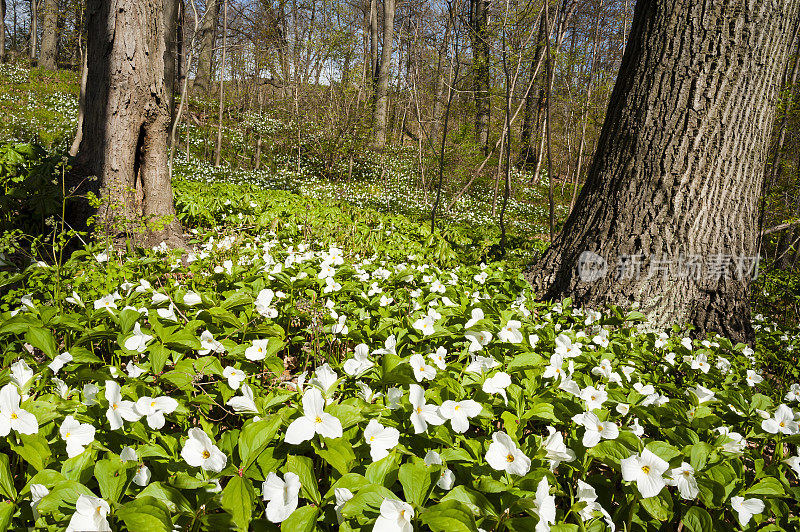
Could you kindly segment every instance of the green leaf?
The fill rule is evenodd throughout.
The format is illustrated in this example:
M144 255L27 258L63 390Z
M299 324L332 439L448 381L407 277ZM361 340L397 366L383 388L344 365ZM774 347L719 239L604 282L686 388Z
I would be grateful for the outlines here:
M59 354L54 337L51 331L43 328L33 328L28 330L24 339L34 347L39 349L52 359Z
M687 511L682 520L683 523L688 532L708 532L713 531L713 520L709 513L704 509L697 506L692 506Z
M456 500L466 505L473 513L477 517L484 515L489 515L494 517L498 516L496 510L490 501L481 493L460 484L454 488L442 498L442 502L450 500Z
M281 523L281 530L288 532L311 532L315 529L315 524L319 515L319 508L311 505L306 505L295 510L286 520Z
M99 460L94 467L94 475L98 482L101 494L103 498L110 502L117 502L129 481L133 478L135 464L124 462L118 458Z
M132 500L120 507L116 512L117 518L124 522L128 530L146 530L149 532L172 532L172 520L168 509L162 502L154 497L146 496Z
M403 464L400 468L398 477L403 489L406 501L416 505L422 507L429 497L432 490L440 475L441 467L437 466L435 467L427 466L423 461L419 460L412 463Z
M420 521L425 524L434 532L477 532L477 528L475 522L472 512L468 506L456 500L451 500L429 507L420 514Z
M77 481L85 484L93 476L93 466L95 462L97 453L94 449L87 449L80 454L72 458L65 460L62 465L61 472L67 479Z
M668 462L674 458L683 454L677 448L663 441L654 441L647 444L645 447L657 456Z
M17 496L17 492L15 488L9 465L9 458L7 454L0 454L0 494L4 495L7 499L15 500Z
M180 491L172 487L161 482L152 482L135 497L138 498L149 496L153 497L164 503L171 513L192 514L193 510L189 501L182 495Z
M778 479L771 477L765 477L748 489L746 490L745 495L752 496L760 495L763 496L784 496L785 492L783 486Z
M317 505L321 505L321 496L318 487L316 477L314 473L312 460L308 457L302 456L289 456L287 459L287 471L297 474L300 480L302 492L306 498L312 501Z
M705 442L699 442L691 446L690 455L690 465L697 471L702 470L706 466L709 456L713 450L712 446Z
M338 438L334 440L325 439L325 447L321 449L315 441L313 444L316 454L333 467L341 475L347 474L352 468L356 461L356 457L352 447L352 443L344 438Z
M673 503L672 498L668 491L663 490L660 494L656 496L641 499L640 502L641 506L654 518L660 521L668 521L672 516L672 507Z
M238 476L233 476L223 490L220 497L220 504L222 508L232 516L233 521L240 530L247 531L249 527L252 516L253 505L255 500L255 492L252 483L248 480Z
M16 505L11 501L4 501L0 503L0 531L4 531L8 530L11 524L11 521L16 510Z
M341 510L342 516L348 519L361 516L366 513L378 514L381 503L386 499L397 500L397 496L386 488L382 486L374 484L370 484L358 490L354 497L345 503Z
M170 355L170 350L160 343L157 343L149 347L148 351L153 373L158 374L162 371Z
M60 508L65 508L70 506L74 508L76 502L80 495L95 496L85 485L72 480L64 480L57 483L46 496L41 499L37 508L42 515L53 513Z
M239 452L243 467L243 471L247 471L274 437L281 422L280 416L271 416L256 422L246 425L242 430L239 437Z
M528 369L544 367L542 356L532 352L524 353L516 356L509 362L506 370L507 372L518 371Z
M400 455L392 451L389 455L378 461L371 463L366 469L365 476L372 484L378 484L389 487L396 482L400 459Z

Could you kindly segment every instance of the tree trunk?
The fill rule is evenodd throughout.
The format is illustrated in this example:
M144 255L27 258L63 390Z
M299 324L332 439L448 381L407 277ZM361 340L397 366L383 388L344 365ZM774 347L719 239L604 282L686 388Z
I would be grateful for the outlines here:
M40 66L52 70L56 70L58 32L57 28L58 20L58 4L57 0L44 0L43 9L43 28L40 55Z
M28 48L29 56L29 61L32 67L36 65L37 57L38 27L38 7L37 0L30 0L31 10L30 30L29 49Z
M488 0L470 0L470 35L472 47L472 64L474 80L474 96L476 111L476 123L475 127L476 141L483 150L484 155L488 154L490 115L490 72L489 67L490 57L489 36L487 27L489 7Z
M199 29L197 40L200 44L200 50L198 56L197 68L193 87L203 94L207 94L211 88L212 72L212 67L219 14L220 0L207 0L206 5L206 12L203 16L202 24Z
M383 11L384 15L383 40L380 66L376 90L374 114L373 113L374 135L373 143L377 147L383 147L386 143L386 136L388 109L388 82L393 46L394 23L395 13L395 0L384 0Z
M369 32L370 54L370 64L369 68L371 87L373 91L377 88L378 76L380 68L378 61L379 39L379 34L377 8L377 0L370 0L369 15Z
M766 146L773 123L778 83L786 65L791 34L798 17L800 0L729 1L709 0L638 1L631 32L588 178L561 234L527 275L543 300L571 296L575 304L594 307L606 304L630 305L635 300L653 328L691 322L697 336L714 331L737 340L753 341L749 302L752 259L756 249L758 206L761 182Z
M79 104L76 134L73 140L73 142L69 151L70 156L75 157L77 154L82 140L84 119L85 113L86 95L87 75L88 71L87 62L87 51L85 47L82 51L81 70L81 77L79 93Z
M80 190L98 193L103 199L96 220L96 229L109 232L111 238L126 234L141 242L154 243L165 241L171 245L182 245L182 232L175 213L167 159L167 133L169 118L164 81L164 37L163 0L88 0L87 5L87 77L86 92L93 96L86 99L83 134L76 160L73 181L81 184ZM70 209L73 216L81 216L87 209L84 203ZM97 181L80 180L83 176L97 176Z
M164 0L164 19L165 45L164 64L165 68L164 73L166 94L170 120L170 125L175 117L175 108L176 86L179 76L179 26L178 21L180 9L180 0Z
M6 60L6 49L5 45L6 33L5 21L6 11L6 0L0 0L0 63L4 63Z

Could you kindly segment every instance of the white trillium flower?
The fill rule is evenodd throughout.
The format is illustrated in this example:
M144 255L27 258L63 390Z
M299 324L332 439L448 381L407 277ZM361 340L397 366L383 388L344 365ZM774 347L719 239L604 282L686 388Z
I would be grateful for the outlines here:
M331 414L324 412L324 400L319 389L310 387L303 395L302 402L304 412L303 416L293 421L286 430L285 439L286 443L294 445L310 440L316 434L332 439L342 437L342 426L340 420Z
M586 413L576 415L572 418L575 423L584 426L585 430L582 443L587 448L591 448L597 445L603 439L615 440L619 435L619 429L615 423L606 421L600 421L597 415L592 412L584 412Z
M85 305L83 301L77 293L78 292L72 291L72 297L68 296L65 298L66 302L71 303L82 308L85 308Z
M181 456L190 467L200 467L205 470L217 473L221 472L225 467L227 463L227 456L217 447L206 433L202 429L194 427L188 430L188 438L184 445L181 452Z
M457 402L450 400L446 400L439 409L440 416L446 419L450 420L452 428L456 433L464 433L469 427L469 418L479 415L482 409L481 404L473 400L465 400Z
M602 387L598 389L592 386L583 389L580 393L580 397L586 404L587 411L591 411L602 407L602 406L608 398L608 395Z
M578 502L583 502L587 505L578 513L584 521L592 520L598 513L602 515L612 532L615 532L615 525L610 515L600 504L596 502L597 498L596 492L593 486L581 480L577 480L577 494Z
M37 419L32 413L20 408L20 396L15 384L9 383L0 388L0 436L6 437L13 430L20 434L24 434L29 435L38 433L39 428Z
M715 400L715 393L709 389L702 386L698 384L696 387L688 389L687 394L690 392L694 394L698 398L698 403L701 404L711 401Z
M39 503L44 497L50 493L50 491L45 485L41 484L30 484L31 504L31 509L33 514L34 520L38 520L40 515L37 509Z
M126 371L129 377L134 379L139 377L145 373L145 369L141 368L132 362L128 362L126 366Z
M399 431L391 427L385 427L377 421L373 419L368 424L364 431L364 437L370 448L370 454L373 462L380 460L388 455L390 450L399 444Z
M245 356L248 360L255 361L263 360L266 356L266 352L269 341L269 339L256 339L258 340L253 340L252 345L245 350Z
M789 466L794 472L796 476L800 479L800 454L796 455L798 456L793 456L782 461Z
M440 370L446 370L446 361L447 349L440 346L435 352L428 355L428 356Z
M224 346L218 341L214 339L213 335L210 331L206 330L200 335L201 349L197 351L201 355L207 355L213 351L214 352L221 353L225 351Z
M644 449L640 455L633 455L620 461L623 480L631 482L635 482L640 493L643 498L647 498L655 496L661 491L666 484L662 475L669 467L668 463L647 449Z
M315 386L320 389L328 400L327 403L330 404L330 398L334 390L333 389L337 382L339 377L337 373L332 369L328 363L326 363L316 369L314 377L308 382L313 386Z
M710 365L708 363L707 357L704 353L700 353L694 357L691 362L691 369L699 370L707 374L710 369Z
M95 310L104 309L107 309L110 313L112 309L116 309L117 307L114 296L111 294L103 296L99 299L94 301L93 305Z
M420 331L425 336L433 335L435 322L434 318L428 315L420 318L415 321L412 326L416 329Z
M372 403L384 395L380 392L375 392L365 383L361 381L357 381L356 385L359 389L359 396L363 399L368 403Z
M535 532L549 532L551 524L555 522L556 514L555 497L549 494L550 487L546 476L539 481L534 500L534 511L540 519L535 527Z
M194 306L198 305L202 303L202 297L194 291L188 291L183 297L183 303L189 306Z
M486 357L479 355L473 355L470 364L465 369L466 372L481 374L494 368L500 366L500 363L491 356Z
M250 386L244 383L241 388L242 395L233 397L226 402L227 405L233 408L236 413L260 413L256 404L255 404L253 392Z
M465 323L464 328L469 329L481 320L483 320L485 316L483 311L479 308L474 308L471 312L471 318Z
M492 334L486 330L478 332L472 331L465 332L465 338L470 342L469 349L470 353L482 350L484 346L488 345L492 339Z
M753 387L757 384L761 383L763 380L763 378L760 374L753 370L747 370L746 377L746 381L749 387Z
M153 336L143 333L141 329L140 325L137 321L134 325L132 336L125 340L124 345L125 349L142 353L146 350L146 346L149 341L153 339Z
M334 510L337 517L337 521L341 524L343 520L341 513L342 508L346 502L353 498L354 494L350 490L346 488L335 488L334 492L335 500Z
M227 379L229 387L233 389L233 390L237 390L243 381L247 378L247 374L243 371L239 369L235 368L231 366L226 366L223 371L223 376Z
M483 391L488 394L500 394L503 398L505 403L508 404L506 389L511 383L510 375L504 372L498 372L493 376L486 379L481 387Z
M771 418L763 420L761 426L763 430L772 434L779 433L789 435L797 434L800 430L800 425L794 420L795 416L791 408L784 404L780 404Z
M495 432L492 436L492 443L490 444L485 457L487 463L496 470L501 471L520 476L524 476L529 472L531 464L531 460L521 451L510 437L506 433L502 432Z
M695 499L699 493L698 485L694 476L694 470L690 464L682 462L680 466L671 470L671 479L666 480L668 485L676 486L682 498L689 500Z
M573 358L579 356L582 351L579 343L573 343L569 336L562 333L557 336L555 340L556 347L554 352L565 358Z
M279 523L287 519L296 509L298 505L298 498L301 487L301 483L299 477L295 473L289 472L285 473L283 479L273 472L270 472L263 483L262 487L263 499L268 502L266 509L266 516L269 521L275 523Z
M79 495L76 504L76 509L69 522L66 531L69 532L111 532L110 526L106 518L110 510L110 506L105 500L95 497L83 495Z
M119 384L114 381L105 381L105 397L109 404L106 416L110 424L111 430L117 430L123 427L123 420L133 422L138 420L142 417L136 412L134 403L131 401L123 400Z
M764 502L756 498L745 499L741 496L731 497L731 506L733 510L737 512L737 517L742 527L746 526L749 522L753 515L761 514L764 510L765 506Z
M164 414L169 414L175 411L178 406L178 402L173 398L166 396L153 397L143 396L138 399L134 406L136 413L146 418L148 426L152 429L161 429L165 424L165 419Z
M418 354L415 354L410 357L409 362L412 368L415 377L418 382L421 382L425 380L433 380L436 376L436 367L426 364L422 355Z
M397 500L389 499L385 499L381 502L380 509L380 514L375 523L373 528L373 532L413 532L413 527L411 522L414 516L414 511L410 504Z
M71 415L67 415L61 425L59 431L61 438L66 442L66 446L68 457L72 458L79 455L84 452L86 446L92 443L95 438L95 427L89 424L79 422Z
M800 402L800 384L795 383L791 385L789 390L786 394L784 400L788 402Z
M35 376L33 371L24 360L20 359L13 363L10 368L12 381L21 391L28 382Z
M455 474L447 467L443 468L440 478L437 481L437 486L447 492L453 488L455 481ZM435 451L429 450L424 458L424 462L427 466L440 465L444 465L440 455Z
M386 407L392 410L397 409L401 407L400 401L403 396L403 390L399 388L395 387L390 387L386 393Z
M351 376L355 377L359 376L369 370L375 364L368 357L369 349L366 344L360 343L354 349L354 357L344 362L343 367L345 373Z
M72 355L68 352L64 352L56 356L47 366L52 370L54 374L58 374L58 372L62 369L64 365L72 361L73 359Z
M547 427L549 435L543 442L546 453L546 457L549 461L551 471L554 471L562 461L566 462L570 462L576 459L575 453L566 446L563 440L563 435L551 426Z
M416 433L419 434L426 431L428 423L435 425L440 425L446 421L440 416L438 407L434 405L427 405L424 396L424 389L420 386L416 384L411 384L409 390L409 400L412 406L411 421Z
M519 329L521 326L521 322L517 320L509 320L506 324L502 326L497 336L500 341L515 344L521 343L523 340L523 336Z
M263 289L258 294L254 303L256 312L263 316L272 319L277 318L278 314L277 310L271 306L273 298L275 297L275 293L270 289Z

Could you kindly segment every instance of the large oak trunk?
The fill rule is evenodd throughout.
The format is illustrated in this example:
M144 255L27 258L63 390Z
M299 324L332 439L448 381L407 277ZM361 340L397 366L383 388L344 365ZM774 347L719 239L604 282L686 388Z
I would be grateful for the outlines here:
M787 60L790 37L798 19L798 0L640 0L636 7L630 35L591 169L575 206L563 230L527 276L543 300L571 296L577 304L592 306L638 302L651 325L659 327L688 322L696 326L696 334L715 331L738 340L751 340L749 270L756 247L758 206L766 148L773 122L776 95ZM594 272L577 265L585 250L603 258L583 255L596 265ZM602 274L602 259L608 262L608 271Z
M169 121L167 94L164 82L164 57L165 47L163 11L163 0L89 0L87 4L88 55L85 112L82 137L75 165L77 176L95 176L99 179L93 184L84 181L83 185L100 193L104 201L97 215L98 226L116 235L123 233L131 234L146 242L159 242L163 240L175 245L181 244L181 228L175 217L172 192L167 162L167 132Z

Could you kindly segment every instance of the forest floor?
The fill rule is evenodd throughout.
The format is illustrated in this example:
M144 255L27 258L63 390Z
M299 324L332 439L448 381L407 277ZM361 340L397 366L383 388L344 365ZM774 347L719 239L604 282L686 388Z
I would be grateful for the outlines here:
M0 430L0 529L45 529L212 530L479 531L717 530L797 530L800 525L800 459L798 329L777 326L768 315L756 317L757 349L716 337L692 341L681 327L658 334L640 326L643 316L634 309L586 310L566 302L538 303L520 271L542 244L529 235L544 233L546 185L534 187L529 203L516 198L509 207L512 244L504 259L495 261L498 229L490 217L491 195L485 187L431 233L424 197L402 155L390 155L349 182L327 181L310 172L314 165L272 165L260 173L179 161L174 184L176 210L196 250L185 260L169 249L109 248L103 235L70 256L61 256L51 216L40 216L59 189L59 155L68 143L75 110L75 81L4 67L0 111L12 120L2 122L2 185L27 208L3 213L3 224L26 222L42 231L27 250L38 253L28 265L0 264ZM48 150L26 149L24 140L44 143Z

